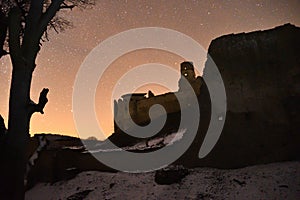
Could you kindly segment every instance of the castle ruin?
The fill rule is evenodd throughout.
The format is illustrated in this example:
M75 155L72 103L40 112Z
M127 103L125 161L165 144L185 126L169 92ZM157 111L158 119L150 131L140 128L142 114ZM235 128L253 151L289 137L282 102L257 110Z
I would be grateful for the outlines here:
M175 92L171 92L159 95L155 95L150 91L148 93L137 93L127 94L123 95L120 99L114 101L114 132L119 133L130 129L129 116L137 124L141 126L146 125L150 122L149 114L149 110L152 105L158 104L164 107L167 114L177 113L180 112L180 107L176 95L181 95L188 98L191 94L189 90L192 87L196 95L199 96L200 92L200 88L202 83L201 77L196 77L194 67L192 62L182 62L181 65L181 77L178 83L179 89ZM131 116L127 115L128 110ZM182 79L188 80L186 81Z

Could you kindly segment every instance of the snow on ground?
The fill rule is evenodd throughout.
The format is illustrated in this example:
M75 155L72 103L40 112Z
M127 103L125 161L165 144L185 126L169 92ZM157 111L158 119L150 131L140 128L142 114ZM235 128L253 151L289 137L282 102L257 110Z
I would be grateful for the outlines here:
M183 136L186 131L186 129L182 129L177 132L171 133L165 136L161 136L150 139L147 143L149 144L147 146L146 144L146 140L138 143L132 146L122 147L122 149L118 148L116 149L112 149L102 148L102 145L106 144L104 143L106 142L101 142L97 144L93 147L89 146L88 147L89 150L85 152L95 153L102 152L106 152L121 151L126 150L128 151L133 150L131 151L138 150L150 150L154 148L159 148L163 147L167 145L171 145L175 143L176 142L181 140Z
M37 185L32 189L26 193L26 200L53 200L66 199L70 200L81 199L123 199L121 200L131 199L212 199L300 199L300 162L283 162L264 165L260 165L231 170L224 170L208 168L201 168L191 169L190 174L185 177L181 182L170 185L159 185L155 183L154 178L155 172L139 174L132 174L120 172L116 173L98 172L85 172L81 173L71 180L67 181L61 181L53 184L47 183L42 183Z

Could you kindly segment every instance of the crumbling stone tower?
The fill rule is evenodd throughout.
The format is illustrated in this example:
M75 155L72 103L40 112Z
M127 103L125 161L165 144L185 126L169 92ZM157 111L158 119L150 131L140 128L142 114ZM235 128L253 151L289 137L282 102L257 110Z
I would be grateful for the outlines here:
M132 129L130 121L132 119L136 124L141 125L147 125L150 121L149 114L149 110L154 104L158 104L164 107L167 113L170 114L179 112L181 108L180 107L176 95L180 95L188 99L194 90L197 96L200 94L200 90L202 79L196 76L192 62L182 62L181 65L181 73L183 77L179 80L179 91L175 92L171 92L164 94L159 95L155 95L150 91L148 97L146 97L146 93L137 93L127 94L123 95L120 99L114 101L114 133L120 133L124 131ZM186 79L189 81L182 81ZM129 110L130 115L127 114ZM172 127L171 125L168 127Z
M183 75L186 79L190 80L194 80L195 79L195 75L193 63L192 62L184 61L186 62L182 62L181 65L181 75Z
M181 75L183 76L179 81L179 92L188 92L189 87L188 87L187 83L183 80L183 77L187 80L194 90L197 95L200 93L200 89L201 85L202 82L200 77L196 77L195 70L194 72L194 67L192 62L191 62L186 61L181 63Z

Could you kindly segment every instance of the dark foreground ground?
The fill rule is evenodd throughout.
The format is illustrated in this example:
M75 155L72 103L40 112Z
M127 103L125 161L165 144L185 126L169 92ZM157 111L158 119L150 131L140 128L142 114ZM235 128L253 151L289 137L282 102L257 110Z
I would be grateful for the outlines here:
M254 166L238 169L228 170L224 170L209 168L198 168L189 170L189 174L178 183L167 185L160 185L155 182L155 172L138 174L132 174L119 172L115 173L92 171L79 173L75 178L70 180L57 182L53 184L47 183L40 183L26 193L26 199L31 200L40 199L47 200L70 199L68 200L91 199L185 199L299 199L300 195L300 161L295 162L285 162Z

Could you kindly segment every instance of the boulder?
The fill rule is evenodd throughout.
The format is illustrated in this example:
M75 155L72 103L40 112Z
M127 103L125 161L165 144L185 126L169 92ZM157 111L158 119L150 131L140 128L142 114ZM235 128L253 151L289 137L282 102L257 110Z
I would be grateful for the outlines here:
M169 166L165 168L158 170L155 173L155 181L157 184L164 185L168 185L176 183L179 183L183 178L189 174L189 173L188 169L187 169L182 166L178 166Z

